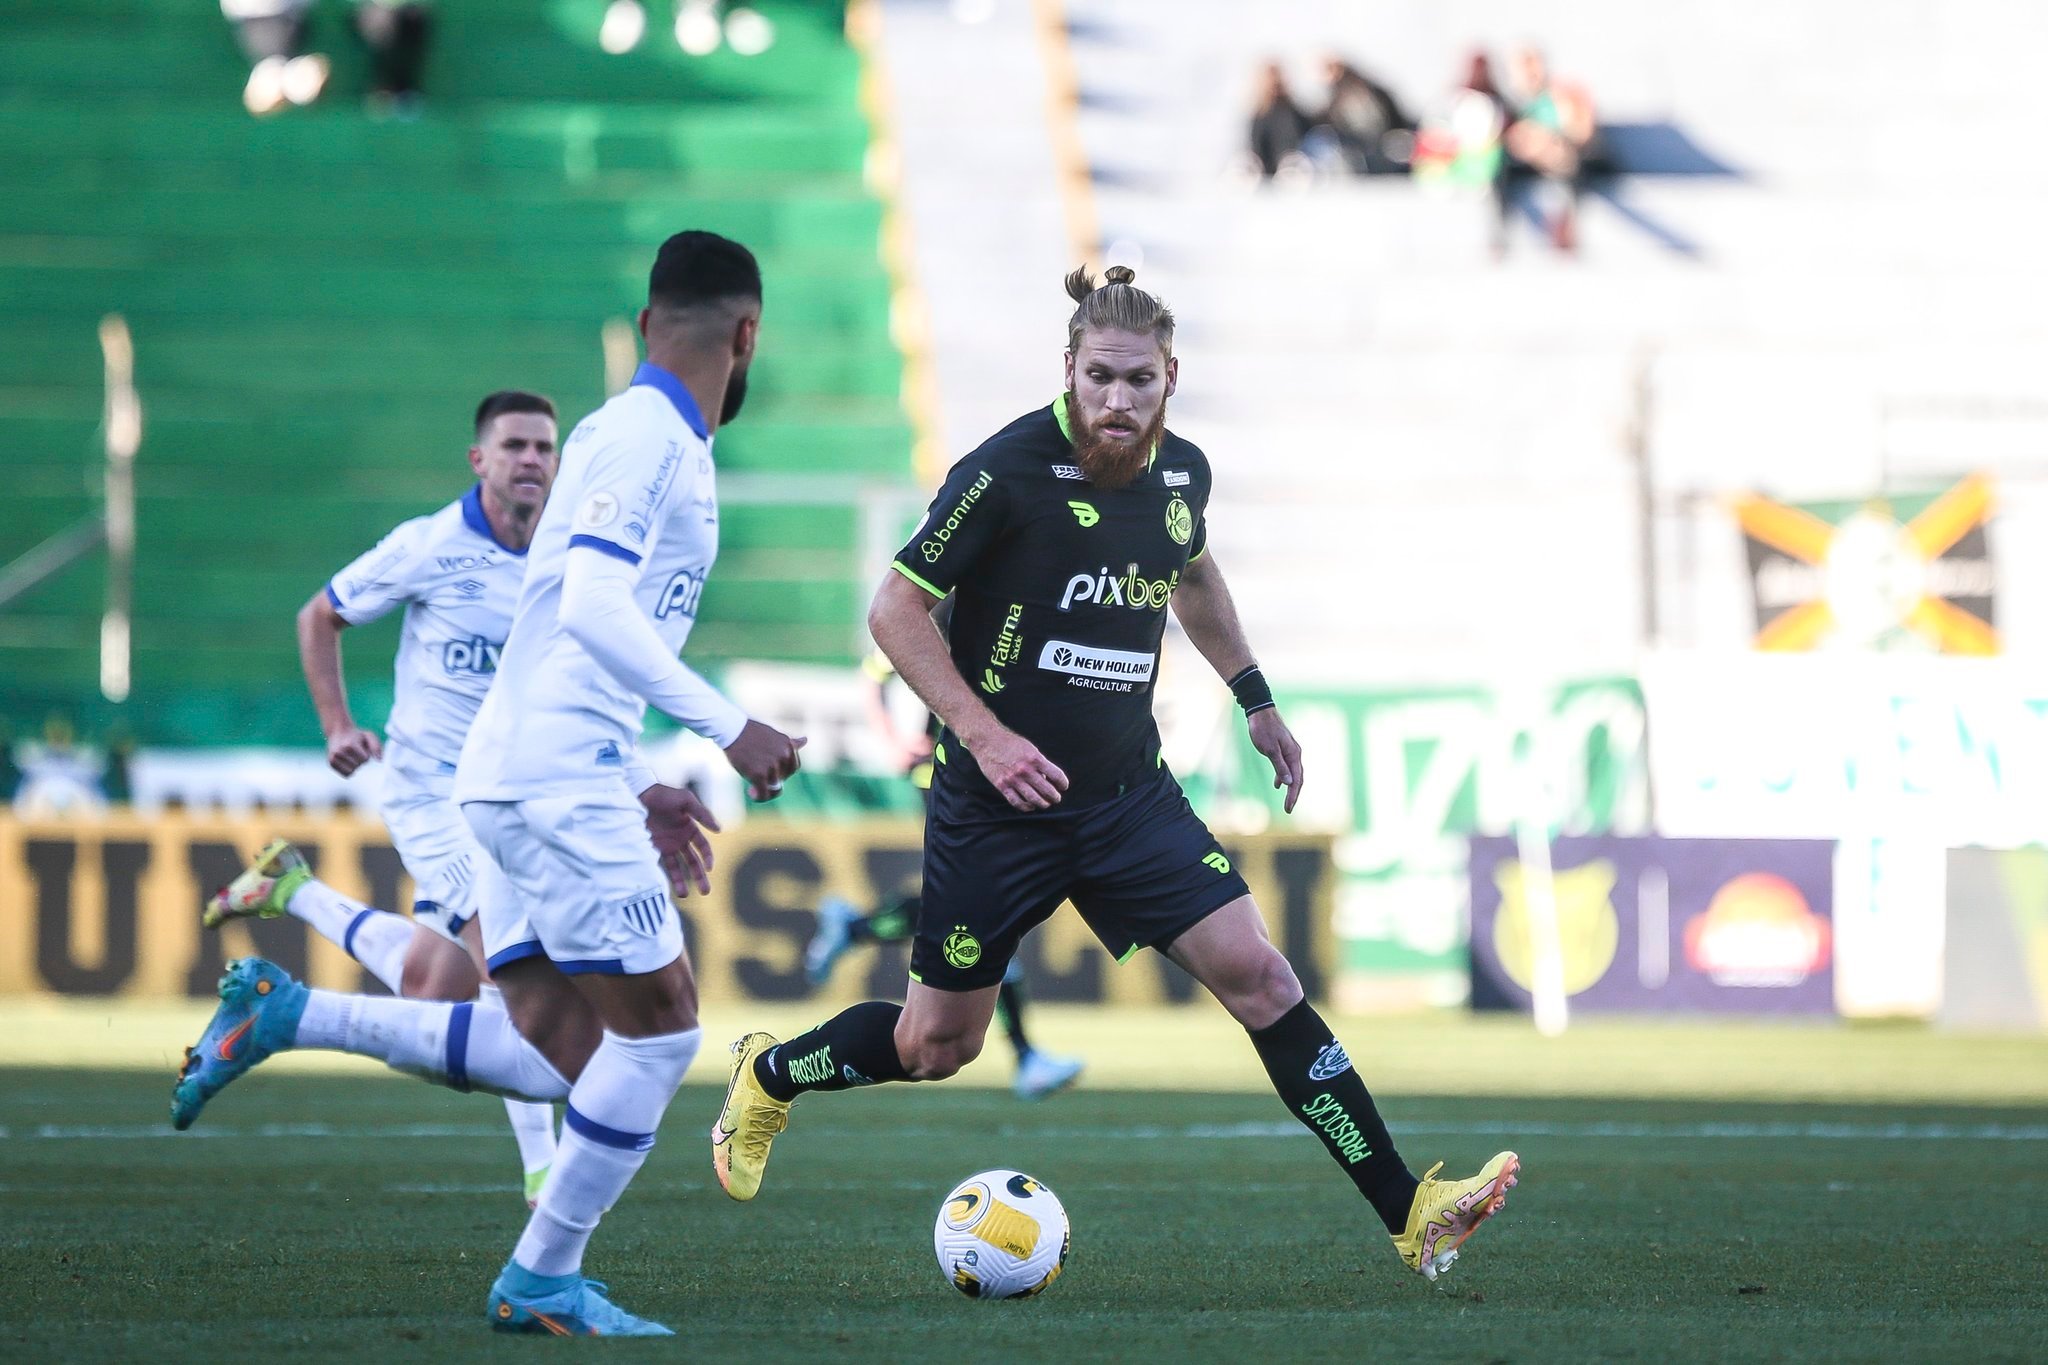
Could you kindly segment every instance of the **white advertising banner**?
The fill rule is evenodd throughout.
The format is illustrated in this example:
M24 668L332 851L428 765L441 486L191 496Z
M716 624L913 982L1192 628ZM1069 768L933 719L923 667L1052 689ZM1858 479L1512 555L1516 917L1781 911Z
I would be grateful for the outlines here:
M1650 769L1657 827L1671 837L1902 838L1940 848L1970 846L2010 848L2048 841L2048 670L2009 660L1863 654L1662 654L1646 660L1641 679L1650 720Z

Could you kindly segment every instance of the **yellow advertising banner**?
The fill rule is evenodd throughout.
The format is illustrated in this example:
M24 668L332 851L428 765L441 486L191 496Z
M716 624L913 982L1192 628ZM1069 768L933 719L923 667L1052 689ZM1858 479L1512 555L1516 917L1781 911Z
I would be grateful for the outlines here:
M201 902L273 836L298 843L322 879L352 898L383 908L410 907L414 888L378 820L354 814L226 816L212 813L115 811L99 817L34 822L0 814L0 996L107 996L159 1000L210 996L225 960L255 951L319 986L382 991L346 954L293 918L234 922L215 934L199 926ZM916 889L921 863L921 828L916 822L800 823L760 820L717 836L713 893L679 903L702 997L707 1001L796 1001L813 996L802 976L802 956L821 897L837 894L863 906ZM1270 929L1314 997L1321 995L1333 965L1330 840L1318 836L1262 835L1223 839L1224 849L1253 889ZM1064 909L1026 941L1022 955L1035 999L1079 1003L1158 1005L1192 1000L1198 987L1158 954L1143 954L1119 968L1076 915ZM819 1003L902 996L908 947L887 945L846 962Z

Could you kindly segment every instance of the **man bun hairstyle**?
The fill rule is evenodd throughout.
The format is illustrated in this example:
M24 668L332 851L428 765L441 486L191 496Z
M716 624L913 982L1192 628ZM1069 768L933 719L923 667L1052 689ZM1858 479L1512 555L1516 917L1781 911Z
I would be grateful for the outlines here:
M762 280L757 260L747 247L720 234L690 229L671 236L661 245L649 276L649 305L681 310L736 299L759 301L762 297Z
M1175 321L1171 310L1159 299L1135 286L1136 270L1122 265L1108 267L1099 286L1084 264L1066 275L1064 282L1067 295L1078 304L1068 325L1068 351L1078 351L1083 333L1091 329L1105 329L1152 335L1167 356L1171 357Z
M554 404L545 396L531 392L515 390L502 390L487 395L478 405L475 416L475 435L480 441L489 424L499 416L509 414L538 414L557 421L557 413Z

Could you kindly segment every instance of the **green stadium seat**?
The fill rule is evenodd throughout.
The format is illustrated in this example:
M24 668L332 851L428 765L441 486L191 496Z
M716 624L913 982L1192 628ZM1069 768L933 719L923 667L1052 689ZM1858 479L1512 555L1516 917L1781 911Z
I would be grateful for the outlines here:
M332 10L315 20L337 70L324 103L258 122L238 105L244 67L217 7L202 0L0 0L0 304L0 444L8 452L10 496L0 500L0 563L93 514L101 495L99 318L118 311L130 322L147 428L139 461L133 700L117 714L96 702L104 562L84 560L0 610L0 719L31 729L52 709L99 728L117 720L151 744L305 744L317 735L298 675L291 617L328 576L398 520L430 511L464 489L469 409L490 388L527 387L553 395L568 425L603 399L602 327L637 311L654 246L685 225L745 239L763 258L768 313L745 419L719 438L719 461L738 487L910 487L910 446L880 247L881 209L861 180L868 137L840 3L764 0L778 40L767 56L687 58L669 41L611 58L594 44L604 0L439 0L425 116L412 123L373 120L356 103L362 61ZM866 590L861 510L847 502L726 499L721 557L690 652L699 665L735 658L851 663ZM354 704L373 721L388 707L389 627L348 642Z

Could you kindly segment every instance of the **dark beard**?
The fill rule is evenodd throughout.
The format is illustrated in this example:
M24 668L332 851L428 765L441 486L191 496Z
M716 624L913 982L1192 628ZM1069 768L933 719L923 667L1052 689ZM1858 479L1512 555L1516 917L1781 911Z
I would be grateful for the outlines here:
M722 405L720 420L720 426L730 425L736 418L744 403L747 387L747 370L737 368L729 377Z
M1129 486L1144 472L1163 434L1166 406L1162 403L1160 410L1134 441L1107 437L1095 427L1083 426L1075 432L1074 447L1076 460L1088 482L1103 492L1114 492ZM1068 412L1078 415L1081 409L1070 392L1067 398Z

